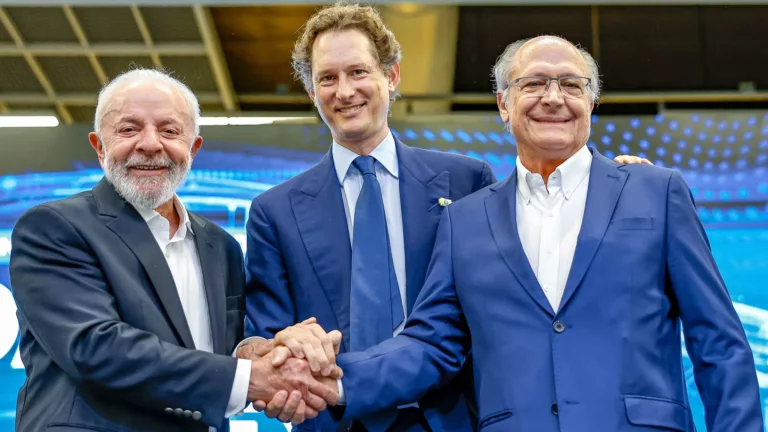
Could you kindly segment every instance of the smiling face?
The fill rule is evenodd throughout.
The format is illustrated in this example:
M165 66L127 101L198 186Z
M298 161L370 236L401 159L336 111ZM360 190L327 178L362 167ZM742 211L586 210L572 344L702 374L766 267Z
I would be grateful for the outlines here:
M506 102L502 100L501 93L496 97L502 119L508 124L517 141L520 157L547 160L565 160L587 143L590 133L590 117L593 106L589 94L579 97L565 97L556 83L552 82L547 92L542 96L533 96L522 91L515 85L510 86ZM588 77L589 73L583 58L575 47L560 39L543 37L531 41L520 48L515 57L516 66L511 72L508 83L520 77L535 76L555 77L572 76Z
M390 93L395 91L399 78L399 66L395 65L391 70L385 73L373 53L373 44L365 34L358 30L352 29L341 31L329 31L318 36L312 48L312 74L313 88L309 93L321 116L330 129L336 142L348 148L363 146L378 145L386 136L388 132L387 116L389 111Z
M102 121L100 135L92 132L88 137L97 154L106 177L126 200L136 207L153 209L170 200L190 169L193 158L202 143L202 138L194 135L194 126L191 114L183 96L170 84L156 80L141 80L128 83L115 91L109 103L109 108Z

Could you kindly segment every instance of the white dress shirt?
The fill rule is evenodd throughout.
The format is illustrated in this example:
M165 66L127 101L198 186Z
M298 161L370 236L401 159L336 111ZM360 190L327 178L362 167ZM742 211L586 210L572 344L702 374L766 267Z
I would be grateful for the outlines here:
M202 270L188 212L178 198L174 196L174 206L180 217L179 227L171 239L170 234L170 222L153 209L137 209L149 227L166 260L172 274L191 334L197 350L213 352L213 345L209 314L203 279ZM245 405L250 378L251 360L238 359L235 377L225 415L227 418L240 412ZM209 428L211 432L216 428Z
M375 170L377 179L380 184L382 195L392 258L400 293L404 316L406 316L406 284L404 238L399 183L399 168L396 147L393 136L390 131L386 137L370 154L376 161ZM359 155L333 141L332 147L332 156L336 171L342 190L342 194L349 233L350 243L353 239L355 207L363 185L363 176L351 164ZM405 319L394 331L393 336L399 333L405 327Z
M531 267L553 310L558 311L572 263L585 210L592 156L587 147L584 146L563 163L550 175L546 185L541 175L531 173L517 157L517 180L516 219L520 240Z

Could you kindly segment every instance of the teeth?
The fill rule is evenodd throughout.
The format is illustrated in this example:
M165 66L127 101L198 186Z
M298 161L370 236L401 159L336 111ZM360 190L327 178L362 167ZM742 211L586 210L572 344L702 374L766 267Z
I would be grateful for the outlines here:
M355 111L363 106L361 105L357 105L357 106L341 109L340 111L344 113L349 113Z
M134 169L143 170L154 170L164 168L164 167L157 166L159 167L145 166L135 166Z

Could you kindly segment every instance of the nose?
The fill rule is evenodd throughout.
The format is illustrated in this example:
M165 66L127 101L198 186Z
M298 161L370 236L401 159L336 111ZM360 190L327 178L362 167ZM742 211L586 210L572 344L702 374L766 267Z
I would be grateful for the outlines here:
M135 148L138 151L144 153L155 153L162 150L163 147L157 130L151 128L147 128L143 130L139 140Z
M544 94L541 98L542 103L547 105L554 106L561 105L563 102L563 96L558 82L553 80L549 82L549 85Z
M355 92L352 81L342 74L339 79L336 95L338 99L345 100L350 99L354 94Z

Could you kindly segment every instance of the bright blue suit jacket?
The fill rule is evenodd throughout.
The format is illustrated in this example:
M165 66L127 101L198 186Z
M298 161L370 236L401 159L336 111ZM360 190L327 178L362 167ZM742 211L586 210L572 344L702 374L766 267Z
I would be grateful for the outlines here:
M516 222L516 174L451 205L443 214L425 286L402 334L364 352L341 355L337 360L345 373L343 380L347 402L343 416L355 416L417 398L445 382L458 371L468 351L472 350L481 432L564 432L694 431L682 365L681 330L694 366L694 375L706 409L706 423L709 431L763 432L759 392L752 354L740 322L714 260L687 186L679 172L653 166L616 164L594 152L585 213L571 269L559 311L554 313L535 277L520 242Z
M247 334L270 338L284 328L310 317L316 317L320 325L327 331L338 329L343 333L341 352L349 348L350 308L351 248L341 189L330 151L318 164L301 174L265 192L253 200L247 225L246 284ZM465 156L408 147L396 139L397 154L400 170L399 181L405 245L407 308L410 313L423 284L443 207L437 202L441 198L457 200L494 182L495 178L486 163ZM459 383L454 382L439 391L417 398L433 430L465 431L473 429ZM299 429L322 431L336 431L336 425L324 412L317 420L304 422Z

